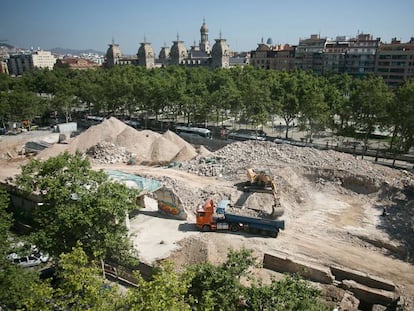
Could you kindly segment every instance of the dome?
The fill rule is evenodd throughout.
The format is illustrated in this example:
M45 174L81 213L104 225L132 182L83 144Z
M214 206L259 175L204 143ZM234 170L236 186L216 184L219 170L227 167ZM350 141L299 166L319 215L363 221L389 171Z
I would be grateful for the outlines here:
M204 20L203 23L200 29L200 32L203 33L208 33L208 28Z
M273 45L273 41L272 38L269 37L266 42L268 45Z

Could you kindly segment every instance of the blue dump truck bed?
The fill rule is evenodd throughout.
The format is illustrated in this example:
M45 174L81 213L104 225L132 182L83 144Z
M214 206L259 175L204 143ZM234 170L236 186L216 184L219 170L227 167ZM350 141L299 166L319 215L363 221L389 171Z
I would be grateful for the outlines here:
M225 213L224 221L230 224L230 228L234 228L231 230L235 231L241 228L246 230L252 231L256 231L258 230L270 233L274 233L272 234L276 236L279 230L284 230L285 224L283 220L274 220L245 216L234 214ZM239 227L233 227L236 223Z

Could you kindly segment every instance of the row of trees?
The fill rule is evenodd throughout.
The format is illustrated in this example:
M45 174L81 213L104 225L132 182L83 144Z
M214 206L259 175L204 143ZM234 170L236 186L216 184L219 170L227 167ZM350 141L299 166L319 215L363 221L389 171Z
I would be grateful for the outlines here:
M319 76L301 71L283 72L255 69L251 67L210 70L206 68L189 68L172 66L150 70L134 66L119 66L108 70L103 69L84 71L72 71L68 69L58 69L51 71L36 70L26 73L23 77L14 78L4 75L0 75L0 113L10 120L31 119L46 112L57 111L68 121L76 109L85 109L90 113L100 115L120 115L133 116L140 112L157 118L161 116L171 118L184 117L188 122L197 123L208 121L218 123L229 118L248 122L255 126L268 123L275 115L284 119L286 127L286 138L291 124L296 122L309 132L310 139L317 131L329 128L340 134L346 133L350 135L364 134L365 142L377 127L392 132L392 146L399 150L408 150L413 144L414 122L414 82L407 82L395 90L389 89L381 78L369 75L362 78L352 78L346 75ZM39 98L39 94L48 95Z
M6 310L189 310L329 310L319 297L321 293L299 278L288 276L280 281L273 280L269 285L248 276L257 263L250 250L230 250L226 261L220 265L205 263L188 266L179 274L174 269L172 263L165 262L157 268L151 280L147 281L137 274L137 287L130 289L122 295L116 285L107 283L99 269L99 259L114 258L122 262L134 256L124 222L125 213L135 207L134 199L137 193L118 183L111 182L105 173L91 170L89 162L79 154L71 155L65 153L44 162L33 160L22 168L22 173L16 178L16 183L23 192L42 194L42 205L34 206L30 217L33 230L30 235L17 237L10 231L14 217L7 212L8 198L5 192L0 190L0 308ZM5 255L15 252L15 247L20 239L37 245L40 249L48 251L53 257L56 270L52 279L40 280L38 272L14 265Z

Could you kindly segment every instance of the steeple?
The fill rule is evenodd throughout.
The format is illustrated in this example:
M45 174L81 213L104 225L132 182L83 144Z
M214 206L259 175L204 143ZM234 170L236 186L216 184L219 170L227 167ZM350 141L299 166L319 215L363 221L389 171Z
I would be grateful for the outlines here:
M211 50L210 45L208 39L208 28L205 22L205 20L203 17L203 23L200 29L200 37L201 35L200 41L200 45L199 43L200 50L208 54L209 54Z

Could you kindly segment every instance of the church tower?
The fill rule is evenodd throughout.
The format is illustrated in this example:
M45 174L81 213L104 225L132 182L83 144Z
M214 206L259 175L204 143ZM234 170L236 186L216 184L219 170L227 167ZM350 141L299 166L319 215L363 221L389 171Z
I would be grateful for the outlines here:
M177 40L173 42L173 46L171 47L170 54L170 60L171 64L175 65L179 65L183 63L183 62L187 57L187 49L186 49L183 41L179 40L179 36L177 34Z
M109 47L106 53L105 67L110 68L119 63L119 59L122 57L122 53L120 49L119 45L114 43L114 41L113 39L111 44L109 44Z
M205 19L203 19L203 23L200 29L200 33L201 37L200 44L199 43L200 50L208 54L211 52L210 45L208 38L208 28L205 22Z
M213 46L211 54L212 56L212 63L211 61L212 68L229 68L230 54L229 48L226 42L226 39L222 39L221 36L221 32L220 34L220 39L215 39L216 42Z
M139 65L148 68L154 68L155 66L155 57L153 49L150 43L146 42L146 38L144 38L144 42L141 43L141 45L138 50L137 56Z

